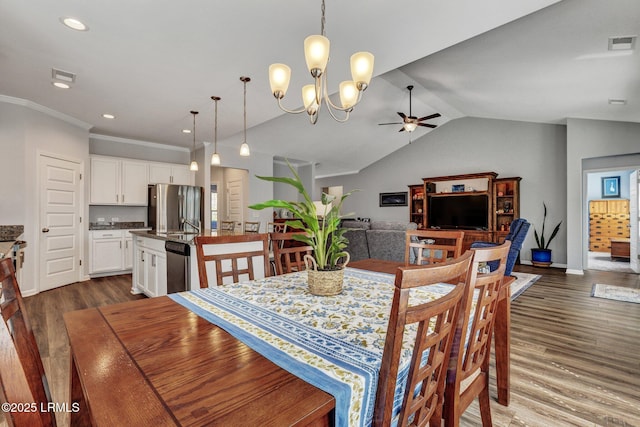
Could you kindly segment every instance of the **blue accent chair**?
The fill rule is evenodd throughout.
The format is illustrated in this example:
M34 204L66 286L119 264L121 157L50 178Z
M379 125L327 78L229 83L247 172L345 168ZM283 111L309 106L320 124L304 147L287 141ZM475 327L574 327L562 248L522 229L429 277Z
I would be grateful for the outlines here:
M511 223L510 230L505 239L511 241L511 245L506 263L505 276L510 276L528 231L530 224L526 219L520 218L515 220ZM471 244L471 248L483 248L500 245L498 243L477 241ZM488 263L491 272L497 268L497 263L492 261Z

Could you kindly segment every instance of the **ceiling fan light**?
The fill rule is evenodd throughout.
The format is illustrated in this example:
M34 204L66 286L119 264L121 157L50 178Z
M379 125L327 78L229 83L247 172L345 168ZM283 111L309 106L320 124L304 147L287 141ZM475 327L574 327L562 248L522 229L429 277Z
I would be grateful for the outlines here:
M280 63L276 63L269 66L269 80L272 93L277 99L282 99L286 94L290 81L291 72L291 68L285 64Z
M352 78L358 89L362 91L366 89L371 81L374 64L374 56L369 52L357 52L351 56L350 62Z
M221 164L221 160L220 155L216 152L214 152L211 157L211 165L219 165Z
M190 164L190 171L198 171L198 164L194 159Z
M405 123L403 127L404 127L405 131L409 132L413 132L417 127L417 124L415 123L411 123L411 122L409 123Z
M359 92L354 81L342 81L339 86L340 97L342 108L347 109L351 108L357 103L358 97Z
M330 43L329 39L321 35L310 35L304 41L304 50L305 58L308 69L314 78L320 77L324 71L328 62L330 47Z
M245 141L241 146L240 151L240 155L245 157L250 156L250 149L247 143Z

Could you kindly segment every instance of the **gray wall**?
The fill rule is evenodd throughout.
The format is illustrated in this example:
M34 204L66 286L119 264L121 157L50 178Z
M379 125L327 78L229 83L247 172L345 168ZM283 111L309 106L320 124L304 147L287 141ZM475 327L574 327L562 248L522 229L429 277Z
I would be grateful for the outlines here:
M586 181L586 172L601 167L609 167L614 164L640 168L640 163L632 164L636 162L640 153L640 123L617 122L577 119L567 119L567 126L567 221L567 245L568 255L567 266L569 272L580 273L586 264L588 237L588 215Z
M89 150L90 154L103 155L107 156L128 158L132 159L170 163L181 164L190 164L190 149L168 146L167 145L124 139L92 134L89 141Z
M88 146L89 133L87 125L79 121L28 101L5 97L0 97L0 152L2 152L2 170L5 184L0 190L0 225L24 224L25 230L21 238L27 242L23 274L24 280L20 285L23 295L27 296L39 292L39 251L40 225L38 196L40 195L38 178L39 155L44 154L80 164L83 176L87 176L89 155ZM86 261L88 250L86 243L86 235L84 226L79 237ZM85 184L84 202L85 208L82 214L85 219L89 216L86 202L88 198L88 189ZM84 262L85 270L88 263Z
M587 173L587 201L602 199L602 178L605 177L620 176L620 199L629 199L630 195L630 177L632 170L610 170L612 171Z
M407 185L423 183L421 178L491 171L498 173L500 177L521 176L521 216L527 219L535 226L541 226L544 200L548 208L548 224L554 224L566 218L566 126L475 118L468 117L451 121L356 174L316 180L316 190L326 186L342 185L345 192L355 189L360 190L345 200L343 212L355 212L356 217L369 217L373 220L385 220L408 221L409 215L408 207L379 207L379 192L407 191ZM565 264L567 258L566 227L562 227L552 244L554 264ZM532 229L523 245L522 260L530 260L530 250L535 244Z

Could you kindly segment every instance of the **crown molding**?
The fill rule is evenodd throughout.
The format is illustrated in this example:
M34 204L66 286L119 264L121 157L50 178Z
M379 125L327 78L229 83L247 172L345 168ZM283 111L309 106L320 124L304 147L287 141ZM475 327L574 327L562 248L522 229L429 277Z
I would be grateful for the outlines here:
M0 102L2 102L22 106L45 114L52 117L87 130L91 129L94 125L77 119L73 117L36 103L29 100L2 95L0 95Z
M344 171L346 172L332 173L334 174L317 175L316 174L315 179L319 179L335 177L339 176L350 175L354 175L359 173L361 171Z
M91 139L116 142L126 144L135 145L159 149L170 150L184 152L190 152L189 148L157 143L148 141L136 140L127 138L117 137L99 134L89 133L90 140Z

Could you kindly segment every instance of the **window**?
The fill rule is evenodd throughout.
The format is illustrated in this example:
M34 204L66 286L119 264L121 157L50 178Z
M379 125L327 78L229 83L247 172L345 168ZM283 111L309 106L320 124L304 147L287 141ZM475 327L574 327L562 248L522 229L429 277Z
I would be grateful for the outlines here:
M218 200L217 185L213 184L211 186L211 229L213 230L217 229L218 215Z

